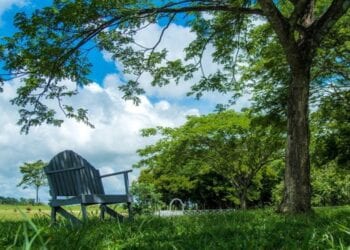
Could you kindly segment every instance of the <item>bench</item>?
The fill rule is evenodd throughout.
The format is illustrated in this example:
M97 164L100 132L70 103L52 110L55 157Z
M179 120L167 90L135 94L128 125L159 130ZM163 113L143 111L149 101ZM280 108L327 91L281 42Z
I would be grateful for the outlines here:
M89 162L79 155L69 149L54 156L44 170L47 177L50 190L50 194L52 198L49 203L51 207L51 221L56 223L56 214L58 213L73 223L80 223L81 221L75 216L62 208L62 206L79 204L81 207L83 221L88 218L86 207L90 205L99 204L100 206L100 219L104 219L106 213L113 217L120 219L125 218L123 216L106 205L110 204L123 203L127 204L129 218L131 218L131 209L132 197L129 192L129 184L128 173L133 170L122 171L110 174L100 175L99 170L95 169ZM125 194L117 194L113 195L105 194L102 179L108 177L117 175L124 175Z

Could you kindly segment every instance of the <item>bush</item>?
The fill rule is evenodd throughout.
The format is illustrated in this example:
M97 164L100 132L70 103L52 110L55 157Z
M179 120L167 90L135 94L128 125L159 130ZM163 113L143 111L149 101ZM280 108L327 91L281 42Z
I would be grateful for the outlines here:
M312 199L312 206L336 206L350 204L350 171L348 170L339 168L335 162L331 162L320 168L313 167L311 170ZM274 204L279 205L283 197L284 183L282 182L277 184L273 190L272 198Z
M316 206L335 205L341 205L350 203L350 171L345 169L341 169L337 166L335 162L331 162L320 168L313 168L311 173L313 194L312 197L312 205Z
M154 186L154 185L148 183L134 182L133 181L131 188L131 192L134 197L135 201L133 204L133 211L138 214L153 214L155 211L160 209L164 204L161 200L161 193L157 192Z

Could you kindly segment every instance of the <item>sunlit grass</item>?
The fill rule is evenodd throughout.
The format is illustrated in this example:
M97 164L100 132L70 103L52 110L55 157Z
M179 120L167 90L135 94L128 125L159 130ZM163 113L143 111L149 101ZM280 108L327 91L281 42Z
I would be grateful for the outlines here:
M51 211L49 205L8 205L0 204L0 221L22 221L28 218L34 218L38 217L49 218ZM65 206L64 208L68 210L68 211L76 216L80 217L81 213L80 206L76 205L71 206ZM99 212L99 208L98 205L94 205L86 207L90 216L97 216ZM117 206L113 206L113 208L120 212L124 212L125 211Z

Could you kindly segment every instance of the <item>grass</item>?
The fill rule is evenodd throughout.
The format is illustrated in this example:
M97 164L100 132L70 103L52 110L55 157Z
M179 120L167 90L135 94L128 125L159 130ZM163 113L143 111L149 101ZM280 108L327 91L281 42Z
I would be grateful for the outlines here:
M34 215L32 219L12 220L0 220L0 249L17 248L37 249L41 247L51 249L183 249L350 249L350 206L340 207L316 208L313 214L303 215L282 215L274 213L272 209L243 211L218 214L207 214L165 218L155 217L136 217L134 221L121 223L114 220L100 221L94 218L82 226L74 227L62 220L57 226L49 226L49 220L46 216Z
M50 216L50 210L49 206L43 205L6 205L0 204L0 221L7 220L15 221L22 220L24 219L24 215L28 218L32 218L36 216L44 216L42 217Z

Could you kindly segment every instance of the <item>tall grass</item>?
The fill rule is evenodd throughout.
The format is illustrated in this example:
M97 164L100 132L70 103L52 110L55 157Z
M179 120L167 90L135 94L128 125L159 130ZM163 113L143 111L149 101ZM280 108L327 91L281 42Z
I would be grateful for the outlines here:
M220 214L212 214L194 215L164 218L156 217L138 217L133 221L128 221L121 223L115 220L99 221L96 217L81 226L76 227L63 220L56 226L49 226L49 219L44 217L38 217L23 222L5 221L0 222L0 249L12 248L33 249L43 248L54 249L195 249L350 249L350 206L345 207L316 209L314 213L306 215L287 216L274 213L271 209L263 210L239 211Z

